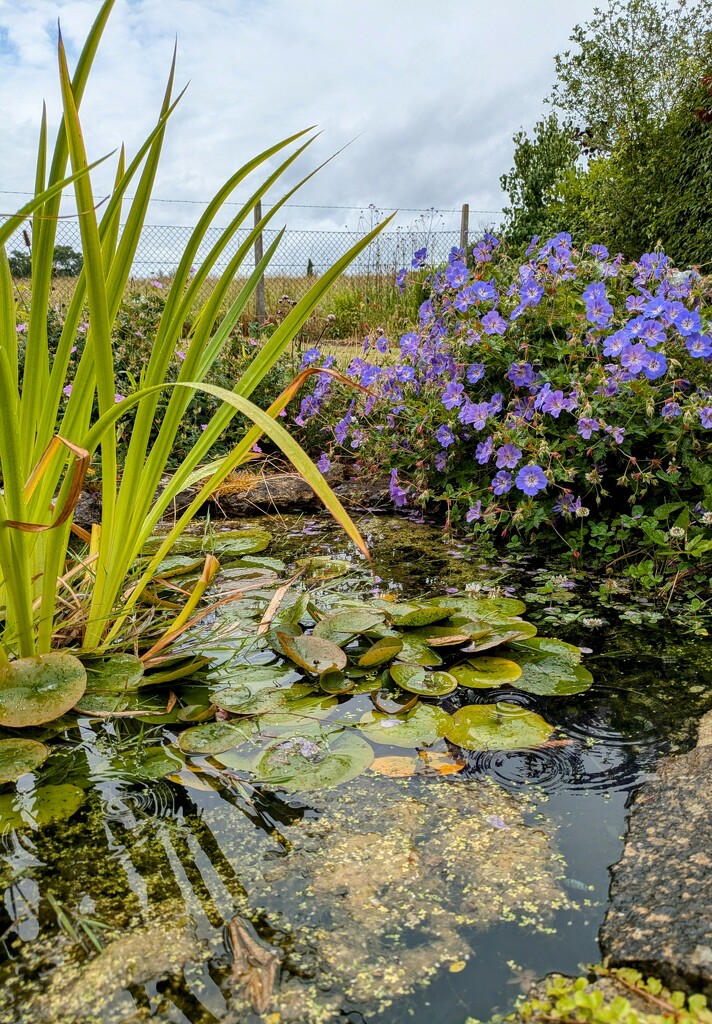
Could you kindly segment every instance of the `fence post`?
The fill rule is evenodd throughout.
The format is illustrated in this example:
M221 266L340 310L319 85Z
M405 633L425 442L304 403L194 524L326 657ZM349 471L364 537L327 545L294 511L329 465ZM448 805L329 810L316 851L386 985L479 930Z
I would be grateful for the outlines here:
M462 207L460 233L460 249L466 252L468 245L469 217L469 204L465 203Z
M257 321L260 326L266 321L266 308L265 285L263 274L258 280L255 291L256 303L256 317ZM254 250L255 266L262 260L264 254L263 247L263 237L261 232L255 237ZM256 228L262 218L261 200L258 200L254 208L254 224Z

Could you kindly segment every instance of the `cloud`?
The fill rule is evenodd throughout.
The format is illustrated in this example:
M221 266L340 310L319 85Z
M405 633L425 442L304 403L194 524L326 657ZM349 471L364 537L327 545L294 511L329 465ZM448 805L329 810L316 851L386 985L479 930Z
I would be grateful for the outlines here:
M302 173L346 144L352 143L305 187L298 202L313 209L289 209L289 226L357 227L362 210L400 208L402 225L417 216L412 209L456 209L465 201L478 210L498 210L503 202L498 178L512 166L512 133L536 120L553 77L553 54L565 48L573 23L589 18L596 0L452 0L445 6L418 0L180 0L116 0L81 111L91 158L115 149L124 140L132 153L154 124L177 35L179 49L177 83L191 82L169 129L154 194L159 198L206 201L239 164L278 139L308 125L317 123L323 132L301 164ZM67 50L73 63L100 5L97 0L0 0L0 133L13 142L0 150L0 179L5 189L31 189L38 127L43 97L54 129L60 112L56 67L56 24L59 17ZM153 203L148 219L160 223L194 223L201 206L187 203ZM109 190L112 174L108 168L95 176L96 193ZM16 197L4 195L1 211ZM296 169L286 180L298 180Z

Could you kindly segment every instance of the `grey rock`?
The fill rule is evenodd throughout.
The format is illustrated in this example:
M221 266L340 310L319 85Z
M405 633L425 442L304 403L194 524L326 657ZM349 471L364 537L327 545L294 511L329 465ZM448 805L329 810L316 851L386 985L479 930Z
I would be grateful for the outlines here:
M712 786L712 746L707 743L686 754L662 761L656 778L642 786L635 801L622 858L612 871L611 904L600 934L602 950L614 966L628 965L660 978L669 987L712 995Z
M698 725L697 747L712 746L712 711L708 711L701 719Z

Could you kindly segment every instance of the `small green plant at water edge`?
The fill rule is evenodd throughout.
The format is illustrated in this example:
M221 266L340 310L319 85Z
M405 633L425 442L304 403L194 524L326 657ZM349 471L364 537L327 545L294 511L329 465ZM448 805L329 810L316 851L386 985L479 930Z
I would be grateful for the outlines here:
M592 976L576 978L556 975L546 980L546 994L525 999L519 1004L515 1013L506 1017L494 1017L492 1024L507 1021L530 1022L560 1022L564 1024L673 1024L712 1024L712 1013L708 1007L706 997L701 994L688 995L681 991L669 991L658 978L645 978L639 971L628 968L608 968L599 966L592 968ZM605 979L607 987L606 992L591 986L592 979ZM476 1024L470 1017L465 1024Z
M195 310L199 290L254 207L311 142L304 131L287 138L246 163L225 182L199 220L170 285L150 356L135 389L118 391L112 335L150 199L168 120L180 98L173 99L174 60L157 124L131 162L120 150L113 191L99 221L78 110L113 0L105 0L71 78L60 36L58 54L64 117L53 152L48 151L46 116L41 125L34 198L0 227L0 469L4 489L0 501L0 724L22 726L48 720L73 706L86 683L84 667L65 647L87 656L127 645L140 602L161 561L205 499L232 469L250 457L252 447L264 432L283 452L363 550L358 532L314 465L276 419L307 377L302 373L265 412L249 400L333 282L380 228L368 235L312 285L256 355L232 390L204 382L280 241L281 232L217 323L228 288L259 235L299 185L276 202L233 254L208 298ZM82 239L83 264L51 359L47 332L47 312L55 253L55 234L62 193L69 184L74 188ZM16 306L4 243L32 216L32 294L23 340L24 360L20 373L18 323L26 321ZM211 222L236 187L256 169L294 143L298 147L254 190L194 272L193 265ZM160 487L186 408L196 390L216 398L220 405L166 487ZM70 541L73 512L92 456L98 451L101 462L102 523L90 535L75 529L83 546ZM149 535L180 490L199 483L199 493L160 546L135 572L133 568ZM184 609L166 617L166 636L180 635L215 571L218 562L210 555ZM205 465L212 446L238 412L254 424L225 458ZM119 469L116 427L127 414L134 415L122 473ZM167 382L167 372L178 346L185 352L176 380ZM77 361L73 352L80 322L87 332ZM155 418L160 396L167 396L159 425ZM182 333L190 314L192 325L188 339Z

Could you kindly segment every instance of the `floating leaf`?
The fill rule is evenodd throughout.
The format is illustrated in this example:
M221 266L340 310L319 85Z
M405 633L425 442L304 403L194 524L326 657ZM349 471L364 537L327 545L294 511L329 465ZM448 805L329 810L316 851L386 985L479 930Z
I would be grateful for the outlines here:
M41 765L50 753L49 748L43 744L34 740L19 737L0 740L0 783L13 782L23 775L34 770Z
M544 637L537 637L516 643L516 650L534 652L541 655L553 656L559 659L568 661L572 664L579 664L583 658L580 648L557 639Z
M227 688L211 693L210 698L215 705L224 710L243 715L255 715L278 710L282 711L289 710L292 705L313 693L313 686L309 684L296 684L289 687L264 687L253 693L245 692L244 688ZM326 698L313 698L315 712Z
M358 665L364 667L375 667L390 661L400 653L403 647L403 641L397 637L387 637L378 641L358 659Z
M402 639L402 647L398 657L401 661L426 667L434 667L442 664L442 659L438 653L422 641L406 635Z
M516 683L518 689L534 694L545 696L565 696L583 692L592 686L593 678L590 672L581 665L575 664L566 658L560 658L552 655L540 654L534 651L527 652L517 649L513 656L522 669L522 674Z
M394 605L387 615L394 625L400 627L422 627L448 618L454 609L449 607L422 604L406 606Z
M278 632L277 637L287 656L299 666L314 675L319 675L331 669L345 669L347 662L347 656L337 645L326 639L316 636L306 636L294 637L282 632Z
M427 697L437 697L451 693L457 688L458 680L448 672L440 671L427 672L419 667L416 672L410 675L399 673L400 678L396 680L401 688L412 693ZM393 671L396 666L392 666L391 675L396 678ZM412 666L401 666L405 668L415 668Z
M501 619L523 614L526 610L526 605L521 601L510 598L483 598L479 599L467 597L448 596L444 598L437 598L436 602L450 605L454 611L471 616L474 619L483 619L488 622L495 622Z
M144 666L142 661L134 655L120 653L102 658L82 660L87 674L86 692L123 692L137 690L142 685L150 684L151 680L143 681Z
M0 795L0 834L13 830L38 829L55 822L67 820L79 809L84 799L84 792L77 786L67 783L54 786L46 786L24 793L10 793Z
M498 750L536 747L545 742L554 730L543 718L513 703L500 702L496 704L475 704L462 707L450 717L444 734L448 740L468 750Z
M370 697L372 702L377 711L387 715L403 715L415 707L418 702L418 694L406 696L404 692L399 690L394 694L388 687L376 690L371 690Z
M390 676L396 684L404 689L409 689L408 682L416 685L425 679L425 670L422 666L394 662L390 668ZM418 692L417 690L411 692Z
M305 569L310 579L323 581L339 577L353 571L353 564L349 561L328 556L312 556L296 560L296 565Z
M504 658L488 656L484 656L476 658L472 658L451 670L458 683L466 687L477 688L497 687L506 684L514 683L522 674L522 668L515 662Z
M58 652L18 659L0 667L0 724L8 727L19 728L38 725L60 717L72 708L84 693L86 685L86 671L81 662L70 653Z
M366 633L383 622L383 613L373 609L348 609L325 615L317 624L313 630L312 635L336 641L335 638L340 635L345 639L361 634Z
M184 555L199 552L209 552L218 555L236 556L260 552L268 546L272 538L268 532L260 528L249 529L217 532L208 537L203 534L193 535L185 533L175 539L171 547L171 555ZM146 541L142 550L142 555L154 555L165 541L165 534L155 534Z
M271 746L255 766L255 774L259 782L272 782L281 788L289 790L308 791L334 787L355 778L369 767L374 756L372 747L360 736L351 731L345 731L325 738L311 739L298 736L283 740Z
M355 683L355 679L345 676L344 673L338 670L330 670L320 676L319 681L320 689L329 694L339 695L347 693L354 689Z
M364 735L371 741L387 745L405 748L411 748L431 744L444 735L450 719L449 715L437 706L419 704L403 717L394 717L373 712L366 713L360 720L360 727Z
M167 714L166 709L168 701L166 696L147 695L140 692L109 693L97 692L86 693L75 705L75 710L87 716L109 717L113 715L130 716L151 721L152 717L162 724L178 721L177 708Z
M251 693L268 686L274 687L298 681L302 676L290 665L255 665L225 666L209 674L208 681L213 684L217 682L236 690L242 688Z
M504 626L495 625L487 636L482 639L462 648L463 652L470 653L474 653L492 649L508 643L511 644L527 635L518 630Z
M190 573L202 570L204 563L204 558L200 557L196 559L186 555L171 555L161 562L155 572L156 577L165 578L163 579L186 575Z
M236 747L248 739L253 731L255 725L250 721L223 721L204 724L183 731L178 738L178 747L183 753L198 755L212 755Z

